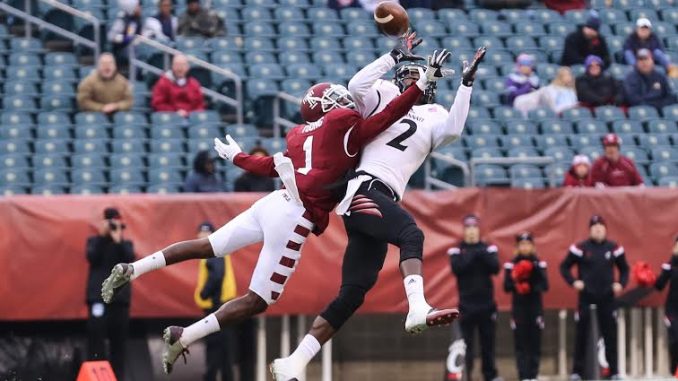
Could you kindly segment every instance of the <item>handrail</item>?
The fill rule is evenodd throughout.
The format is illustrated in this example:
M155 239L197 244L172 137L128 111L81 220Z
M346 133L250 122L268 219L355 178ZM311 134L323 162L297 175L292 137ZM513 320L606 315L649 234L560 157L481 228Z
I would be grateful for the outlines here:
M480 158L473 158L470 160L471 180L471 186L476 187L475 172L475 166L482 164L513 165L511 164L525 164L546 165L554 163L555 159L550 156L539 156L535 157L502 157ZM555 179L552 173L548 174L550 185L553 184Z
M44 29L48 30L73 41L73 43L82 45L94 49L96 59L98 57L100 44L97 40L98 31L99 27L95 25L95 41L88 40L77 34L52 24L48 23L41 19L30 14L30 6L27 4L27 11L23 11L8 5L8 4L0 2L0 9L11 15L21 18L27 22L27 25L33 24L37 25L40 29ZM71 8L62 4L63 7L58 7L66 12L70 12L62 8ZM55 0L40 0L50 3ZM90 15L94 19L99 22L96 18ZM30 0L25 2L29 4ZM76 11L72 7L71 10Z
M236 113L237 123L241 124L244 122L243 107L243 99L242 78L238 75L227 69L222 68L208 62L195 57L191 55L186 55L189 62L233 80L235 84L235 93L236 98L232 98L212 90L205 87L201 87L204 94L214 99L235 107ZM136 67L139 67L146 71L150 71L156 74L162 74L163 71L143 61L137 59L133 48L141 43L157 49L167 54L175 55L185 53L142 35L136 35L130 46L130 78L136 78Z
M281 116L281 106L280 104L281 100L294 103L300 106L302 99L287 93L283 92L278 92L274 98L273 109L273 129L274 137L278 138L282 136L281 126L287 128L291 128L297 125L297 124Z
M83 19L93 24L93 31L94 41L96 45L94 52L95 63L97 61L100 53L101 41L101 21L96 17L89 13L82 11L60 2L55 0L39 0L53 7L63 11L72 15Z
M425 190L431 190L433 186L443 189L457 189L457 187L453 185L432 176L431 160L434 159L446 162L448 164L460 168L463 174L464 180L463 186L467 185L470 180L470 170L468 165L466 162L450 157L438 152L432 152L429 156L425 163Z

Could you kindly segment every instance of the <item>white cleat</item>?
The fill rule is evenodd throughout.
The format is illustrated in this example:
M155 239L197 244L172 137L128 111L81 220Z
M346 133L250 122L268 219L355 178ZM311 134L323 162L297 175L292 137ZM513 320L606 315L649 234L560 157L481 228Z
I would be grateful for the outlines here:
M277 381L299 381L299 379L293 376L293 372L288 364L288 359L276 359L271 363L269 368L274 380Z
M189 353L188 349L183 347L183 346L179 340L183 331L183 327L173 326L169 326L163 332L163 340L164 342L162 356L162 361L163 369L166 374L171 374L174 364L180 355L184 357L184 363L186 363L186 354Z
M103 281L101 293L104 303L110 304L117 290L119 289L130 281L134 270L132 264L120 263L114 266L109 277Z
M432 308L425 313L424 310L414 311L411 310L408 314L406 319L405 328L406 332L413 334L418 334L431 327L448 325L458 318L460 312L456 309L447 309L439 310Z

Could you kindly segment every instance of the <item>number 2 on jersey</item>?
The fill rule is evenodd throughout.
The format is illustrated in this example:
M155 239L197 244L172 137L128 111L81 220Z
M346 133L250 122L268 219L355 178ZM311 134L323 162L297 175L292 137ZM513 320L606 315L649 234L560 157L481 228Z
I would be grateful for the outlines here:
M407 147L401 143L412 136L417 130L417 124L413 121L409 119L401 119L401 123L409 126L408 130L407 130L392 140L385 144L401 151L405 151Z
M303 175L307 175L311 171L312 167L312 151L313 135L306 138L303 144L303 148L305 155L305 167L296 170Z

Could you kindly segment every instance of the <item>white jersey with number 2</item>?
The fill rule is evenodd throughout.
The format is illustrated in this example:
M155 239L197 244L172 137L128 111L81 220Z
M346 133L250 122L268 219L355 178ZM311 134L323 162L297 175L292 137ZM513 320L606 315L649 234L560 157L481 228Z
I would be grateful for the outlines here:
M379 179L392 188L401 200L410 178L434 149L453 142L461 136L469 111L472 88L460 84L453 104L448 112L444 107L438 104L429 104L414 106L408 114L379 135L363 148L357 171L364 171ZM349 83L348 88L362 117L367 117L384 109L389 102L400 94L398 87L392 82L379 79L396 65L389 53L379 58L356 73ZM345 198L336 209L337 214L345 214L358 187L365 179L358 178L350 181Z

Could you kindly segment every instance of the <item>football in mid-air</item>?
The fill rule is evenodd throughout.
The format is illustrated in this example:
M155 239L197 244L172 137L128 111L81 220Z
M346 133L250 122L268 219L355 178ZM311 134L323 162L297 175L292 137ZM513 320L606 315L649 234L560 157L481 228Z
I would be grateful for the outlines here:
M386 1L379 4L376 8L374 14L374 19L377 26L381 32L390 37L399 37L406 33L409 27L409 18L407 12L400 4L394 2Z

